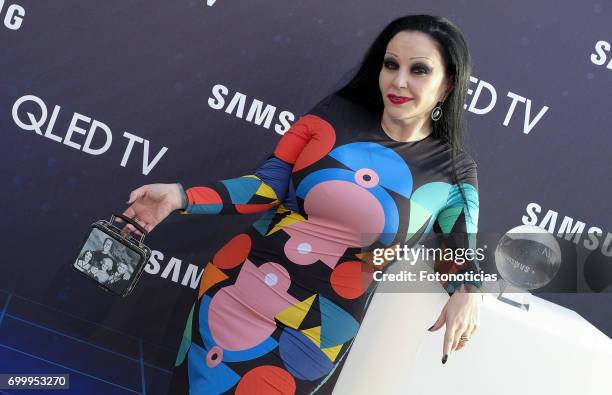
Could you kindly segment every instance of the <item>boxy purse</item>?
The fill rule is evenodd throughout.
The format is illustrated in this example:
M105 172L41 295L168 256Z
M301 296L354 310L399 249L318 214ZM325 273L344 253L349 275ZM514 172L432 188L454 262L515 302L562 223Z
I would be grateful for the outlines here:
M142 242L147 234L146 230L135 221L121 214L113 213L109 221L99 220L93 223L85 238L81 248L74 260L72 266L75 270L95 283L106 291L124 298L132 292L151 254L151 250ZM131 233L123 232L114 225L115 217L119 217L124 221L132 225L142 233L139 239L134 238Z

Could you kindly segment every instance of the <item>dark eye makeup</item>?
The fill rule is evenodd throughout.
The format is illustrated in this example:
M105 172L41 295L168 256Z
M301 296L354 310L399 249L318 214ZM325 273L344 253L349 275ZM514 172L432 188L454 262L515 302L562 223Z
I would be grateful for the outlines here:
M430 72L430 68L426 65L422 63L416 62L418 63L413 64L411 68L412 71L417 73L418 74L427 74ZM397 62L394 59L390 58L386 58L383 62L383 66L388 69L392 70L396 70L399 66Z

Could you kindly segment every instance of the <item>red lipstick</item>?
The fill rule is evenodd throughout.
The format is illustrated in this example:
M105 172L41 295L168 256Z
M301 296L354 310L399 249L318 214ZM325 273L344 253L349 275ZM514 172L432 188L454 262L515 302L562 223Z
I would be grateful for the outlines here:
M412 100L414 100L415 99L411 97L399 96L391 94L388 94L387 96L390 101L395 104L403 104Z

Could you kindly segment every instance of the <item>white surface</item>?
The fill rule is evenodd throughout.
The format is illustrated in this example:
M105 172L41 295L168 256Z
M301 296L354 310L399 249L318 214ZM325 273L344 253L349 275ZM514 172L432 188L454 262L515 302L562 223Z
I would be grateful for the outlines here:
M529 395L612 395L612 340L575 312L532 295L527 295L530 305L529 312L499 301L493 294L487 294L482 305L480 329L463 349L450 355L445 366L441 363L444 326L434 333L426 331L435 321L448 298L440 286L440 293L375 293L372 301L334 389L333 395L441 394L498 395L512 394Z

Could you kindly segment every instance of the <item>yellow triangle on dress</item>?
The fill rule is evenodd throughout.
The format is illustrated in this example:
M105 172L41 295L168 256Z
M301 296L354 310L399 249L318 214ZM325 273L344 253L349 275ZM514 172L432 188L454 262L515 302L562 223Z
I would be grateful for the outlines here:
M276 193L274 191L270 186L262 182L257 191L256 192L257 195L273 199L277 199Z
M309 310L312 305L317 294L313 294L312 296L307 299L289 307L279 313L275 317L276 319L293 329L297 329L301 323L304 319Z
M267 234L268 235L269 235L285 227L287 227L295 223L300 222L306 220L303 216L298 213L295 212L285 217L274 226Z
M340 351L343 344L340 344L335 346L321 349L328 357L333 363L336 359Z
M320 342L321 326L311 328L302 330L301 332L305 335L318 346L319 348L321 343Z

